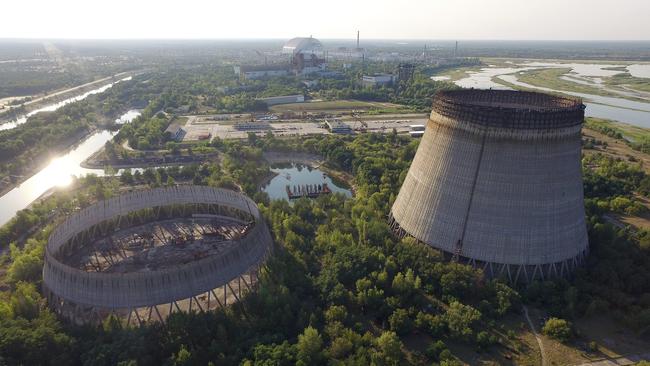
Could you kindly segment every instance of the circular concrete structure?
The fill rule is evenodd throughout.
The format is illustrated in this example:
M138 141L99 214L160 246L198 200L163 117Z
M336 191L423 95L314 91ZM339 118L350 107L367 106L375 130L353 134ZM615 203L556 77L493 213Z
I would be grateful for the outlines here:
M568 275L583 259L588 249L581 170L581 129L584 117L584 106L580 100L527 92L483 90L442 91L435 96L431 115L419 147L391 211L391 225L399 236L408 235L448 254L451 258L483 269L489 277L504 276L514 282Z
M243 290L254 287L258 268L263 264L272 247L271 235L255 203L246 196L229 190L200 186L179 186L131 192L90 206L72 215L54 230L47 243L43 270L44 288L51 308L60 315L78 323L96 323L111 314L127 317L127 323L132 321L163 320L174 311L208 310L240 298Z

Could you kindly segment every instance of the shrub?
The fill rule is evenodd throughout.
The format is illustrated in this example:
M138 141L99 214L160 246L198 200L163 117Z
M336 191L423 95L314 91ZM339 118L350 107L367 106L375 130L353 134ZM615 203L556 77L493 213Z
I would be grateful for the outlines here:
M561 342L566 342L571 338L572 332L570 323L563 319L557 318L551 318L547 320L542 329L542 333Z

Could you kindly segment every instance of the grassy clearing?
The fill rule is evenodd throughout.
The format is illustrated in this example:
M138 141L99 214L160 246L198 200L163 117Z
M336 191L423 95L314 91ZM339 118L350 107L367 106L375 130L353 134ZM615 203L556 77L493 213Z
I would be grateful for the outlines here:
M612 71L616 71L627 72L627 66L618 66L614 67L607 67L601 68L604 70Z
M640 354L646 352L650 346L648 339L640 336L621 325L608 315L579 318L573 322L575 337L567 343L562 343L541 334L548 365L578 365L583 363L600 361L610 358ZM517 359L517 364L539 364L539 353L529 352L520 355ZM530 315L534 324L540 325L548 314L540 309L531 308ZM534 338L527 328L517 335L519 339L526 340L532 349L537 348ZM596 344L597 350L591 350L588 345L592 342Z
M602 119L596 118L586 118L585 123L585 127L595 130L608 135L608 136L616 138L620 135L623 139L631 143L634 148L635 144L641 145L646 144L650 144L650 129L631 125L624 123Z
M633 77L628 73L618 74L604 80L607 86L614 87L627 87L633 90L643 92L650 92L650 79L644 78Z
M183 117L179 116L174 118L170 121L170 125L173 124L177 124L181 126L185 126L189 118L187 117Z
M644 92L650 92L650 82L646 79L632 77L628 74L616 75L608 78L604 78L606 88L581 84L565 80L560 78L571 72L571 68L548 68L521 72L516 74L518 80L531 85L569 92L573 92L626 99L636 101L647 102L648 100L643 98L626 95L615 92L615 90L623 92L637 91ZM492 77L492 81L520 90L536 90L532 88L526 88L506 82L496 77ZM625 90L624 86L631 90Z
M643 99L628 97L622 95L602 88L584 85L561 79L561 77L570 72L571 68L552 68L550 69L546 69L532 70L519 73L517 77L519 81L536 86L549 88L557 90L589 94L612 97L623 98L633 100L644 101Z

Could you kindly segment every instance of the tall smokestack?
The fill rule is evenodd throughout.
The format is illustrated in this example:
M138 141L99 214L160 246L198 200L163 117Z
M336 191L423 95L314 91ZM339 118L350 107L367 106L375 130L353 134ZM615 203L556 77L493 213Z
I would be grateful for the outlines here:
M360 32L358 29L357 34L357 40L356 47L358 50L359 46L359 40Z

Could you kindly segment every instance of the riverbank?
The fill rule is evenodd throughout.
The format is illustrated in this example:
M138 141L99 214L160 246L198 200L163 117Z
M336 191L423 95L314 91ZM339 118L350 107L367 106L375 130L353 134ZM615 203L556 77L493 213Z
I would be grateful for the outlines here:
M541 69L527 70L515 74L520 82L526 83L536 87L542 87L561 91L597 95L607 97L626 99L637 102L648 102L647 98L637 91L626 91L618 89L608 84L602 83L589 82L571 74L572 68L539 68ZM492 81L509 87L518 88L519 86L504 81L498 77L494 77Z
M136 75L137 72L129 71L120 73L70 88L56 91L46 95L26 102L21 105L23 109L20 114L24 116L29 113L44 107L50 104L55 104L67 99L89 92L102 86L101 84L112 83L122 79ZM8 109L8 110L0 112L0 125L13 122L11 114L12 109Z
M153 156L142 158L131 158L127 160L102 160L97 158L103 154L104 148L101 148L90 157L81 162L80 167L87 169L103 169L109 166L116 169L138 168L155 167L163 165L166 166L183 165L200 162L210 159L219 159L221 154L217 152L205 154L199 154L183 156L171 155Z
M310 166L314 168L318 168L325 163L325 158L319 155L306 153L286 152L280 152L268 151L263 153L263 157L271 164L286 163L296 163Z
M49 152L46 156L42 156L37 159L30 166L26 167L26 171L22 172L22 176L15 182L10 182L5 184L5 180L0 181L0 197L1 197L31 178L49 165L52 159L52 155L60 155L68 153L76 148L99 130L95 127L91 127L86 130L78 133L66 139L66 142L62 144L54 150Z

